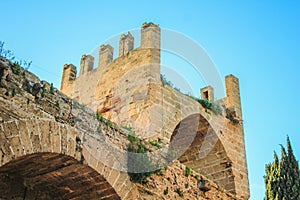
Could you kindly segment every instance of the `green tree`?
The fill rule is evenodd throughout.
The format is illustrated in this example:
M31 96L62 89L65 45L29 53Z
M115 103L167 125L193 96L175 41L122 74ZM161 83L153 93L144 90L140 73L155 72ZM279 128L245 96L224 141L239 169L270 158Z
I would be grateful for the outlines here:
M300 200L300 172L298 163L293 153L289 137L287 137L287 153L285 148L281 145L281 157L280 161L275 151L274 153L274 161L271 163L266 165L266 173L265 177L266 195L265 200Z

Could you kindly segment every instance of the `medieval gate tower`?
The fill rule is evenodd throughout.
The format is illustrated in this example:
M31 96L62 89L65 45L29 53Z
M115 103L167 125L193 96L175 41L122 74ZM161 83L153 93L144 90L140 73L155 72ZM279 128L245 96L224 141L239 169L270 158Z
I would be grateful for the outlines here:
M160 29L158 25L151 23L144 23L141 28L140 47L134 49L134 38L130 33L121 35L119 43L119 54L117 58L113 59L114 48L108 44L100 46L99 59L96 69L94 66L94 58L90 55L83 55L80 64L80 71L78 75L76 67L71 64L64 64L60 90L70 97L100 113L106 118L122 126L130 126L138 136L144 139L155 139L160 138L165 145L172 145L179 148L185 145L187 140L193 135L190 145L178 159L182 163L207 177L228 191L234 193L242 199L249 199L249 188L242 118L242 114L238 79L232 75L225 76L226 98L214 100L214 89L210 86L201 89L201 98L219 105L222 109L221 114L209 111L193 98L182 93L163 83L160 74Z

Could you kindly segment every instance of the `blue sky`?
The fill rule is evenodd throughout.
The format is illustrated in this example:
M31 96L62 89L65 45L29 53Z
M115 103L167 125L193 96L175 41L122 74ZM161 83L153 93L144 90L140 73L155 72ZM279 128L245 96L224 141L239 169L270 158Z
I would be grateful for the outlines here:
M72 0L56 1L18 1L14 0L8 1L1 0L1 17L0 40L5 42L5 47L12 50L20 58L33 61L33 66L29 69L58 88L63 64L68 63L73 63L78 66L81 55L90 52L108 38L113 35L125 32L130 29L139 28L144 21L157 23L163 28L172 29L185 34L196 41L205 49L216 65L222 77L228 74L235 74L240 80L240 86L244 120L245 136L251 194L251 200L263 199L264 193L264 184L263 179L265 164L272 161L274 149L280 154L279 144L285 144L286 134L290 136L296 157L300 160L299 119L300 110L299 106L300 66L300 1L199 1L105 1L76 1ZM203 86L194 82L192 86L196 91Z

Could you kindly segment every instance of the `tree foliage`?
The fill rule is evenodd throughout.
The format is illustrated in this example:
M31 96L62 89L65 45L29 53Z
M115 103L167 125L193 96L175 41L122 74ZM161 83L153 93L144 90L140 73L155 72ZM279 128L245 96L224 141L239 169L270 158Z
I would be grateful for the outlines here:
M281 157L280 161L275 151L274 153L274 161L271 163L266 165L266 172L265 179L266 193L265 200L300 200L300 172L298 163L293 153L289 137L287 137L287 153L285 148L281 145Z

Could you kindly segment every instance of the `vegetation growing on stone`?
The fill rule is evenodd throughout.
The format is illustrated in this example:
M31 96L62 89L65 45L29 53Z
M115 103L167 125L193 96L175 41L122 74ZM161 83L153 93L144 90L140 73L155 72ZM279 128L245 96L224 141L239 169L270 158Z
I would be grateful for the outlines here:
M51 83L50 88L50 92L49 90L50 94L54 94L54 90L53 83Z
M1 41L0 42L0 56L1 56L11 61L14 61L15 57L12 51L10 50L5 49L4 46L5 43Z
M160 169L158 170L157 171L156 169L155 174L159 176L163 176L164 175L162 170Z
M232 108L226 108L226 118L230 120L234 125L236 125L240 123L240 120L237 118L236 113Z
M214 114L219 115L223 114L222 113L222 110L220 105L218 103L214 102L210 102L209 100L205 99L200 99L196 98L196 99L203 107L207 112L207 110L211 110Z
M285 147L281 146L281 157L280 161L275 151L274 153L274 161L271 163L266 165L266 174L264 178L265 179L266 193L265 200L300 200L300 172L298 163L293 153L289 137L287 137L287 153Z
M185 176L188 177L189 176L191 172L191 168L188 166L186 166L185 172Z
M2 41L0 41L0 56L9 60L14 63L15 63L15 67L13 71L15 74L19 74L20 72L21 66L22 66L27 70L29 69L32 63L32 61L29 62L24 60L17 60L13 52L10 50L4 48L5 43Z
M174 191L181 197L183 197L183 193L180 188L178 188Z
M147 153L149 151L143 143L143 141L138 138L134 133L128 135L128 137L129 143L127 147L128 155L128 168L131 172L128 173L131 181L143 184L147 183L147 178L151 176L151 175L155 172L150 170L154 169L154 165L152 161ZM134 171L142 171L140 170L145 170L145 172L139 173L134 173Z
M60 121L60 117L59 116L55 116L55 121L58 122Z
M112 128L113 126L113 124L111 120L109 119L105 119L98 110L96 113L96 116L95 116L98 121L105 123L108 127ZM98 131L100 131L102 129L101 124L99 124Z
M133 133L132 133L127 136L127 137L131 144L132 143L133 144L134 143L138 140L137 136Z
M45 83L42 87L41 97L44 98L45 96L46 90L46 86Z
M77 101L73 100L72 102L73 108L77 109L79 107L79 103Z
M132 127L128 126L123 126L121 127L128 131L132 131Z
M159 141L154 141L150 140L149 143L153 146L157 147L159 150L161 148L161 144L160 146Z
M16 94L16 91L14 87L12 90L12 96L13 98Z
M112 123L108 118L106 122L106 123L108 127L112 127Z
M57 100L55 103L55 106L59 108L60 106L59 102Z
M101 122L104 122L104 118L103 117L98 110L96 113L96 119ZM78 104L77 101L76 103Z
M14 67L13 72L18 75L20 74L21 67L20 66L18 62L16 62Z
M173 88L174 86L174 85L171 81L167 80L166 76L162 74L160 74L161 81L163 85L163 86L167 85Z
M222 110L220 104L216 102L210 102L209 100L205 99L200 99L192 96L192 95L184 94L194 99L202 105L206 112L208 112L208 110L211 110L214 114L218 115L222 115ZM181 92L179 88L175 87L173 83L171 81L167 80L166 76L161 74L161 81L163 85L163 86L167 85L180 92Z
M167 195L168 193L168 187L166 187L166 189L164 191L164 195Z
M167 80L166 76L162 74L160 74L161 80L163 86L167 85L176 90L180 92L182 92L179 90L181 89L175 86L174 85L171 81Z

